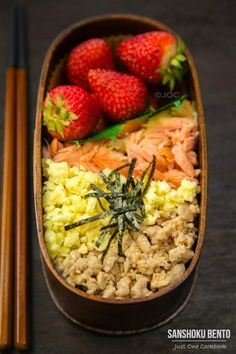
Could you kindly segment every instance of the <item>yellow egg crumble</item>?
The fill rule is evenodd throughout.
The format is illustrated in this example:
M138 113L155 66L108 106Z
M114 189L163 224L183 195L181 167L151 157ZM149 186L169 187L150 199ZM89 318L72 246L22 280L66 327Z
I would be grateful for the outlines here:
M98 174L85 171L76 167L70 167L66 162L56 163L49 159L43 159L43 174L46 180L43 185L43 206L44 212L43 219L43 223L45 231L45 239L48 251L51 258L60 257L67 257L72 249L78 249L80 254L86 254L91 250L96 248L95 243L100 234L100 228L108 223L109 217L105 219L101 219L78 227L76 229L65 231L64 226L102 212L102 208L96 198L84 198L85 195L92 191L90 185L94 184L105 190L105 186ZM198 190L197 182L184 179L179 188L173 189L166 181L152 181L150 186L144 198L145 209L147 216L144 221L144 225L154 225L158 220L161 211L172 212L181 204L192 203L196 197ZM105 199L101 201L106 210L108 205ZM99 250L103 250L107 241L105 239ZM107 239L110 239L108 234Z

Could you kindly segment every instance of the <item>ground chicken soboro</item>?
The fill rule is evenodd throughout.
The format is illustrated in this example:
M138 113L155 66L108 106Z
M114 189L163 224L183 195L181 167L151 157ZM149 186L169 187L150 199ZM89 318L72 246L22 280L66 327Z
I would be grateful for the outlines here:
M98 250L94 244L99 234L100 227L107 221L101 220L97 221L90 225L84 225L76 229L68 231L63 230L65 225L78 219L94 215L100 211L100 207L95 199L82 199L90 190L90 184L95 183L102 187L102 183L97 174L85 171L75 167L70 167L65 163L56 163L47 159L43 164L44 168L44 175L47 179L44 184L44 217L45 239L49 253L57 269L71 286L76 286L90 294L100 295L105 298L141 298L149 295L173 283L184 273L186 264L190 261L194 254L192 249L197 236L197 231L194 225L194 220L199 212L197 200L198 185L196 181L183 180L179 188L173 189L164 181L153 181L144 199L147 216L139 232L131 231L125 231L123 239L123 250L124 256L118 256L117 249L117 241L113 242L102 263L101 259L103 249Z

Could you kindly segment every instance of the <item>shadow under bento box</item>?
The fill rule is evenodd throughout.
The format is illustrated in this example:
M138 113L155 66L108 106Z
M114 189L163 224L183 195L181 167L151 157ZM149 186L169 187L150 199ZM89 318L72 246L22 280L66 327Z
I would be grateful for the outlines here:
M44 273L49 291L56 306L65 316L74 322L95 331L113 334L124 334L147 330L162 325L177 315L185 305L190 297L196 279L197 267L203 243L206 219L207 193L207 157L205 124L203 107L197 72L190 54L186 49L187 62L189 69L187 79L188 89L190 93L190 99L195 102L198 115L199 127L198 151L199 157L199 166L201 170L200 181L201 188L200 201L200 214L198 222L198 237L195 248L195 253L185 272L176 283L145 298L140 299L112 300L93 295L89 295L77 288L71 287L55 269L47 251L44 237L42 199L42 112L40 108L48 90L59 84L63 84L63 77L62 66L67 54L74 46L80 42L93 37L110 37L114 39L121 36L134 35L145 32L162 30L173 32L166 26L156 21L147 18L131 15L108 15L92 18L81 21L64 30L52 43L46 55L42 69L38 92L34 145L34 192L36 217L38 236Z

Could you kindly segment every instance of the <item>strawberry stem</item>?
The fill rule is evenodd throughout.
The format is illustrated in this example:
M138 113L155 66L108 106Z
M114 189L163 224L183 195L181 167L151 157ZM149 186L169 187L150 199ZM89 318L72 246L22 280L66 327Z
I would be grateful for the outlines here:
M186 72L186 65L183 63L186 61L186 57L184 54L185 50L185 46L184 42L180 39L179 38L177 45L177 53L170 61L168 66L160 68L157 71L162 74L162 84L165 85L169 84L169 88L172 92L174 88L176 83L177 82L182 82L183 77Z

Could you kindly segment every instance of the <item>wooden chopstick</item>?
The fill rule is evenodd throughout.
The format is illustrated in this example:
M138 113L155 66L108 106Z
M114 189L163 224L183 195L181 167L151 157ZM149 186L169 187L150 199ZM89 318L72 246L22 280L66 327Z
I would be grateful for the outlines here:
M28 323L27 271L27 190L27 82L26 59L26 35L25 12L23 8L18 9L17 41L18 45L17 58L16 83L16 127L17 131L16 138L16 216L15 253L15 266L14 289L14 345L16 349L21 350L27 349L29 344Z
M3 182L2 192L1 229L0 268L0 350L10 348L12 341L12 327L14 327L14 342L15 348L20 350L27 349L29 344L28 324L27 283L27 181L27 85L26 58L26 47L25 43L26 39L25 14L23 8L14 8L13 11L9 45L8 66L6 72L5 120L4 135ZM13 291L14 289L14 326L12 326L13 310ZM15 230L15 253L13 253L13 240ZM13 289L13 274L15 275ZM13 260L15 257L15 263L13 268Z
M13 243L14 221L14 167L15 145L15 84L16 80L15 59L15 51L16 17L15 10L12 16L12 24L10 33L8 61L8 66L6 72L5 114L4 141L3 172L2 189L1 229L0 268L0 349L6 349L10 347L12 338L12 289L13 267Z

